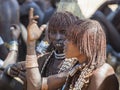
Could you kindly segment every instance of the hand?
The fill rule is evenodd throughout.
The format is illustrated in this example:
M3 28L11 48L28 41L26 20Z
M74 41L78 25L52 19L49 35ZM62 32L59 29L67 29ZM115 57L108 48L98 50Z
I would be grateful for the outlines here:
M23 75L24 77L23 72L25 73L26 69L25 68L25 62L23 61L24 62L19 62L15 64L14 64L7 69L7 71L6 71L9 76L14 77L18 77L22 79L23 79Z
M18 40L19 37L21 32L20 29L20 27L18 25L14 24L10 27L11 32L11 36L13 40Z
M27 41L30 42L36 41L41 35L46 26L47 25L42 25L39 30L39 27L37 25L37 21L34 20L39 18L39 16L35 15L37 16L33 16L34 9L32 8L31 7L29 14L29 23L27 28L28 30L27 29L28 34Z

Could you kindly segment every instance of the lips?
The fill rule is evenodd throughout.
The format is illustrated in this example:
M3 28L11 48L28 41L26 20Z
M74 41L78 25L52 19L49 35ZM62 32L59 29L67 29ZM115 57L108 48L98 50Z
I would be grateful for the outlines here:
M62 44L58 43L55 45L58 47L62 46Z
M64 45L63 41L58 41L60 42L54 42L54 45L57 47L64 47Z

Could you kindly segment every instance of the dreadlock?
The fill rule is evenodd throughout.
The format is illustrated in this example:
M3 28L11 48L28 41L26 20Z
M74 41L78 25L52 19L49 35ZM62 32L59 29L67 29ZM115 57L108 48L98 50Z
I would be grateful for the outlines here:
M80 53L85 55L87 56L88 64L87 62L85 66L82 70L79 76L79 77L75 83L74 88L73 86L74 90L81 90L86 83L89 83L89 78L92 74L93 70L95 70L95 69L100 67L101 66L105 63L106 55L106 37L104 32L102 28L98 22L93 20L85 19L87 20L79 20L73 25L69 27L69 33L68 31L67 36L68 40L70 40L74 43L76 44L79 49Z
M68 35L68 39L73 41L77 46L79 48L80 52L81 53L87 56L88 61L89 59L89 64L87 65L95 64L96 67L100 67L105 61L106 57L106 39L105 34L102 28L98 22L97 21L87 19L87 20L80 21L82 20L80 20L75 23L75 25L71 26L69 29L69 31L67 35Z
M52 17L50 18L48 26L48 32L52 30L58 30L56 29L63 30L67 30L68 27L76 21L78 20L78 17L74 16L72 13L66 11L64 12L58 12L54 13Z

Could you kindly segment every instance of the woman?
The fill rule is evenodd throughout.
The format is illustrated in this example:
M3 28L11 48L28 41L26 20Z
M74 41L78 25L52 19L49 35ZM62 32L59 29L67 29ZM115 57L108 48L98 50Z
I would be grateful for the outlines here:
M67 39L65 42L65 52L66 58L76 57L79 62L78 66L79 68L74 75L70 76L69 74L69 76L63 90L119 90L118 80L117 79L115 75L115 73L113 69L110 65L105 62L106 56L106 37L104 32L100 25L97 21L89 20L82 20L84 21L78 20L73 26L72 24L70 28L69 26L69 32L67 32Z
M34 16L33 17L33 12L31 9L30 14L30 22L28 28L27 50L26 62L27 80L27 89L30 90L56 90L62 86L63 85L64 85L63 89L69 90L73 89L78 90L117 90L118 88L118 83L113 71L112 67L105 63L106 47L106 39L103 31L101 27L97 22L89 20L81 20L76 23L74 24L76 25L71 25L71 27L66 31L68 32L67 36L69 41L73 41L72 42L67 44L66 55L67 58L71 58L74 57L78 59L79 63L68 73L69 72L58 73L58 74L47 77L45 77L41 78L41 75L39 71L38 66L37 58L35 50L35 43L36 39L40 36L40 33L42 33L44 27L41 27L41 31L38 30L40 29L37 29L35 20L34 19L38 17ZM65 81L67 76L68 76L66 84L64 86ZM111 83L110 88L105 86ZM73 43L78 47L75 47L71 44ZM33 26L35 30L34 31L32 30ZM62 66L64 66L65 63L64 62ZM88 85L88 87L84 87L87 85ZM37 33L35 32L39 32L39 34ZM69 30L70 28L70 31L67 31ZM34 33L34 35L31 34ZM73 51L70 50L73 49ZM103 69L106 68L105 70ZM104 72L104 76L103 74Z
M49 51L52 49L52 51L52 52L45 52L44 51L47 48L43 48L43 51L42 51L41 47L41 43L38 45L37 50L37 54L40 53L38 61L39 67L39 71L41 72L41 76L43 77L47 77L51 75L57 74L61 72L65 71L71 67L77 62L72 60L71 60L64 62L65 56L64 52L63 51L64 49L65 33L67 29L70 25L76 21L77 21L78 18L72 14L68 12L56 12L51 18L49 21L48 28L48 35L50 43L50 47L51 49ZM39 17L33 16L33 8L32 10L31 8L32 12L30 14L30 23L28 27L28 31L32 32L27 34L29 35L27 36L33 36L34 38L34 40L33 40L28 41L32 43L30 43L30 47L29 45L28 47L29 43L27 43L28 48L27 51L28 53L32 54L36 52L36 51L34 52L36 44L35 43L35 42L39 37L42 31L44 30L45 26L41 26L39 31L39 27L36 24L35 20L34 19ZM10 71L9 75L13 77L18 77L22 79L24 81L26 81L26 75L25 71L23 67L25 62L21 62L23 63L18 63L11 66L9 70ZM42 44L44 47L44 45L46 42L47 41L43 40L44 44ZM67 65L62 66L62 63L64 63ZM35 77L40 77L40 74L39 74ZM37 38L36 39L33 35L37 36ZM34 73L37 72L36 70ZM51 45L53 47L51 48ZM27 39L29 40L29 38ZM39 46L40 44L40 48ZM42 56L41 54L42 52ZM24 70L21 70L22 69Z

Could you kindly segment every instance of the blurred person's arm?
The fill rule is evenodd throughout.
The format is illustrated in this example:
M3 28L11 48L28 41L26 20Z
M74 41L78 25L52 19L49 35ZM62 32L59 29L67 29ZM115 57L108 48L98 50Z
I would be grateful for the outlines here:
M20 30L18 25L13 25L13 27L12 25L10 29L11 31L12 40L9 44L9 52L5 60L4 61L3 68L6 68L8 65L16 63L17 59L18 49L18 41L17 41L19 37L20 33Z

